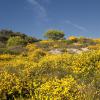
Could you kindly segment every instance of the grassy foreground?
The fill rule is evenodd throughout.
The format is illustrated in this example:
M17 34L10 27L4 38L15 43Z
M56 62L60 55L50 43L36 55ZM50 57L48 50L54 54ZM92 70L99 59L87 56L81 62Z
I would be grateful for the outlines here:
M36 48L34 44L29 44L31 45L26 46L27 52L24 52L19 55L4 54L0 54L0 100L100 100L100 50L93 50L79 54L73 54L65 53L56 55L52 54L50 54L42 49Z

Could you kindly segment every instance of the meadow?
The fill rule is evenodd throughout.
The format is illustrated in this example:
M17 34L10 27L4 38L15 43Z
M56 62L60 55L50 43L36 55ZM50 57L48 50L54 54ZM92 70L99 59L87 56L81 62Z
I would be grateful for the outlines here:
M20 48L17 48L19 51L16 53L13 48L13 52L9 51L3 52L0 53L0 100L100 100L100 51L99 47L100 43L100 40L94 39L93 38L91 43L91 39L88 39L88 43L87 41L86 43L87 39L81 40L84 38L80 38L77 42L75 37L70 37L70 39L68 40L43 40L33 43L29 43ZM90 50L84 52L78 53L69 53L66 48L75 48L80 49L84 47L89 49ZM62 53L55 54L48 52L51 50L55 49L59 49L60 47ZM9 42L10 44L15 42ZM23 42L20 39L21 43ZM6 49L8 49L7 46Z
M79 54L73 54L65 53L56 55L45 52L43 50L36 48L34 44L30 44L26 47L28 51L19 55L1 54L0 57L0 96L1 100L51 100L100 100L100 50L96 50L83 53Z

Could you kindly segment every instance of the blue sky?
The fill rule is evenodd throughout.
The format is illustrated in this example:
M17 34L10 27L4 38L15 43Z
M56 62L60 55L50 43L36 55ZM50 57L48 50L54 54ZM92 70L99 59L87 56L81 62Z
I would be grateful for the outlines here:
M0 0L0 29L12 29L10 30L22 32L35 37L41 38L43 37L43 33L50 29L56 29L64 31L67 37L68 36L72 35L79 36L96 37L100 37L100 0Z

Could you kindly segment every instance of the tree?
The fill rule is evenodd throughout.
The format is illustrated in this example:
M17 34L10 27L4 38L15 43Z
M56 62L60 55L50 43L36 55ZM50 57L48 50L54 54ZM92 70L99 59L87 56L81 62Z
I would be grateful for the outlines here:
M44 35L46 38L53 40L57 40L64 39L64 35L65 35L63 31L55 30L51 30L47 31Z
M14 36L16 37L10 37L7 42L7 46L13 46L24 45L26 43L25 40L18 36Z

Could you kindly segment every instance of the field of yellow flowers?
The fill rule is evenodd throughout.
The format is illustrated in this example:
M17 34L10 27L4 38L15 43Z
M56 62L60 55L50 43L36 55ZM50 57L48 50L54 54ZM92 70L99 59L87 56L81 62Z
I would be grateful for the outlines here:
M52 54L50 54L38 48L33 44L30 44L26 46L26 47L28 51L19 55L15 55L5 54L0 55L0 100L100 100L100 50L94 50L79 54L71 54L65 53L56 55Z

